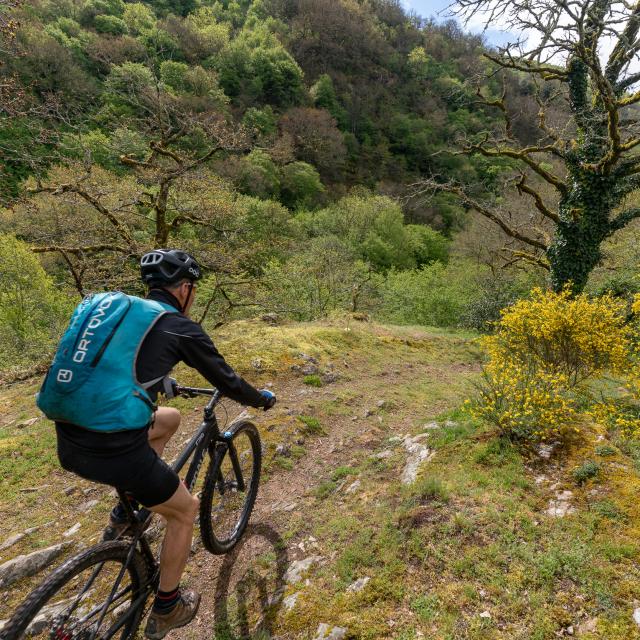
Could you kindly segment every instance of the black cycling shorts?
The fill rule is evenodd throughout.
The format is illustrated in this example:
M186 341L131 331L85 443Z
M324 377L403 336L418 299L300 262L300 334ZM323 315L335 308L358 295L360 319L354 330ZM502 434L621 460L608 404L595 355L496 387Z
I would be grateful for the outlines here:
M148 428L108 432L91 431L74 425L56 422L58 458L63 468L88 480L112 486L128 492L144 506L151 507L167 501L176 491L180 481L178 476L157 454L148 444Z

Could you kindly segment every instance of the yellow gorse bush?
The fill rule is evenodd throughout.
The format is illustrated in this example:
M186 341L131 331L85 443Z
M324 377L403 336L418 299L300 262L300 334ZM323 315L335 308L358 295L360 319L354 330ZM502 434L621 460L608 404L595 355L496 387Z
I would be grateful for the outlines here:
M496 327L496 333L480 340L488 357L475 414L499 426L501 431L516 439L535 441L558 437L577 427L579 415L577 403L587 380L609 372L619 373L629 371L630 329L625 323L625 304L609 295L592 299L583 294L573 297L568 289L558 293L535 289L528 299L521 300L505 310Z

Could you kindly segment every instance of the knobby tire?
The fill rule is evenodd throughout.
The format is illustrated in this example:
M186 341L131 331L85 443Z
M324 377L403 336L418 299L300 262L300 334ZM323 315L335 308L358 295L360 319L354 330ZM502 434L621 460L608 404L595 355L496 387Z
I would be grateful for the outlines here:
M22 636L37 616L73 578L90 568L111 561L124 565L130 550L131 542L125 541L114 541L100 544L68 560L45 579L43 583L26 598L0 632L0 640L17 640L32 637L31 635ZM147 580L147 567L144 559L138 550L135 550L126 570L132 587L129 596L123 602L135 602L145 589ZM134 636L140 624L144 608L144 600L137 607L123 627L110 637L125 640ZM75 637L63 630L59 632L50 629L47 637ZM111 628L127 614L125 610L117 618L108 624ZM81 634L90 635L88 631L80 631ZM101 638L102 634L98 633L95 638Z
M237 519L229 535L216 530L213 518L224 509L225 492L233 491L229 484L235 480L235 474L231 468L230 453L225 444L218 443L208 468L201 496L200 513L200 528L202 540L206 549L216 555L224 554L231 550L242 536L247 526L257 495L260 477L261 461L261 444L258 430L252 423L243 421L233 428L232 443L240 442L243 437L248 438L252 455L251 478L244 478L246 484L243 503ZM227 478L223 473L223 464L227 466Z

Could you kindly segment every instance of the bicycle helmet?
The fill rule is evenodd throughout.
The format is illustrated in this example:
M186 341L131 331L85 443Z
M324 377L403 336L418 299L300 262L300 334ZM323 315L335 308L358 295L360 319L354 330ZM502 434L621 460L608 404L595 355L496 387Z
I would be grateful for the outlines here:
M196 260L189 254L183 251L175 249L157 249L143 255L140 262L142 281L149 286L162 286L174 284L185 278L194 281L201 279L201 269Z

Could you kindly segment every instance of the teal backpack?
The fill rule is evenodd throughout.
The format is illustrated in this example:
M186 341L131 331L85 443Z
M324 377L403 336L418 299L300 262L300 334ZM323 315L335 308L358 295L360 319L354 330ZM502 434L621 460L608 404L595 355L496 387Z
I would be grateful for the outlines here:
M75 310L58 346L54 359L37 396L37 405L50 420L70 423L89 429L104 432L144 428L150 421L155 407L146 390L163 378L158 378L142 385L136 378L135 365L140 345L147 334L161 316L176 309L158 302L127 295L121 292L110 292L86 296Z

